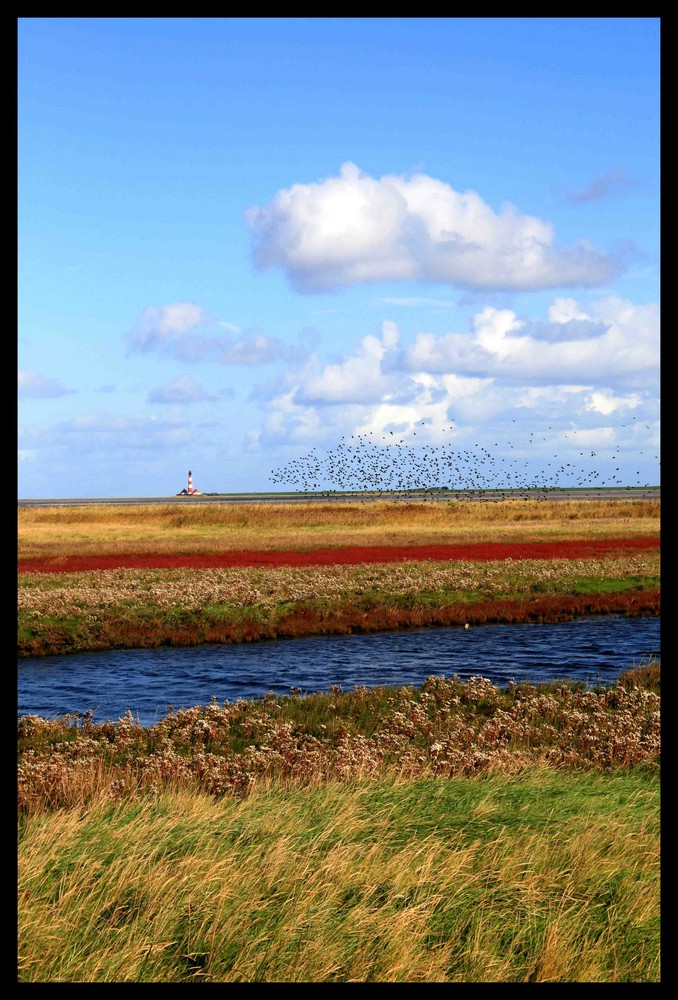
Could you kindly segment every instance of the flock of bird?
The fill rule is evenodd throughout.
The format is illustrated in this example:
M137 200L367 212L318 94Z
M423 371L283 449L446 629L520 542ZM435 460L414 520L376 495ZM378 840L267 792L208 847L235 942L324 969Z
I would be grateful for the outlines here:
M413 445L389 431L379 437L372 432L343 436L337 447L322 456L314 446L309 454L272 471L270 478L273 483L285 484L299 491L329 494L336 491L363 493L385 492L421 498L439 497L441 490L463 495L471 491L493 491L498 499L522 496L526 499L546 499L552 489L612 486L631 488L628 472L624 477L619 443L612 454L613 462L607 475L603 475L597 466L597 452L589 448L579 451L580 463L558 461L558 453L535 475L529 454L538 438L532 431L525 445L516 449L521 458L508 457L515 446L510 441L502 442L503 454L494 454L487 448L476 443L473 448L457 450L447 445ZM576 429L566 435L576 438ZM635 486L650 485L636 480Z

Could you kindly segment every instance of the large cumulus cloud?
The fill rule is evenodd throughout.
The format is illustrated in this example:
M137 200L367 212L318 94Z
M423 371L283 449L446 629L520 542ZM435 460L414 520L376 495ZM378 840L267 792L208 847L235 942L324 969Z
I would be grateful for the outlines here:
M300 292L322 292L353 284L398 280L445 283L469 290L533 290L566 287L595 287L610 281L620 271L620 260L582 240L569 247L557 247L553 225L522 213L508 203L496 212L474 191L458 192L445 182L420 173L409 177L391 174L376 179L360 171L354 163L344 163L338 175L317 183L297 184L278 192L266 206L250 208L245 215L252 234L255 263L262 268L281 267L293 287Z

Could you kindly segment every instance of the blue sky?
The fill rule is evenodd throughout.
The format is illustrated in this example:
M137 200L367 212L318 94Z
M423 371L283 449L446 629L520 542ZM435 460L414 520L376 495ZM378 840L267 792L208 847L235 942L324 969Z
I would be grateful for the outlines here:
M298 470L316 464L327 486L338 487L335 459L345 447L379 456L385 471L421 452L444 458L445 478L430 465L431 485L457 485L479 453L511 483L659 483L660 18L18 18L18 491L21 498L168 496L184 488L188 469L202 492L281 490L300 486Z

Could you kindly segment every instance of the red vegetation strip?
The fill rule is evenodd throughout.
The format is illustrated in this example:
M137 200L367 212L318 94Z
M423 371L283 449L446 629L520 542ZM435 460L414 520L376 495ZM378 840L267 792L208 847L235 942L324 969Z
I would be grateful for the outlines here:
M131 554L69 556L46 558L28 558L18 561L18 572L68 572L123 568L188 568L269 567L425 561L468 561L477 562L502 560L591 558L609 553L659 547L659 539L643 537L632 539L515 543L488 543L441 545L364 547L360 546L302 551L236 551L213 554L176 555L170 554Z

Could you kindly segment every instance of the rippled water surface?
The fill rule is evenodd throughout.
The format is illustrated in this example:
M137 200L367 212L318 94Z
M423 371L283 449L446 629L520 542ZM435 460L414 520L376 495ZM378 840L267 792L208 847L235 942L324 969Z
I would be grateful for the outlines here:
M260 697L270 691L283 695L298 687L304 692L325 691L334 683L347 690L359 685L421 685L430 674L467 678L479 674L502 687L511 679L538 682L564 678L611 684L626 669L660 653L660 619L605 616L555 624L487 625L466 631L457 627L239 644L102 652L19 660L18 665L18 711L47 717L92 709L96 721L115 720L130 710L142 725L150 725L162 718L170 707L185 708L207 703L214 697L220 702Z

